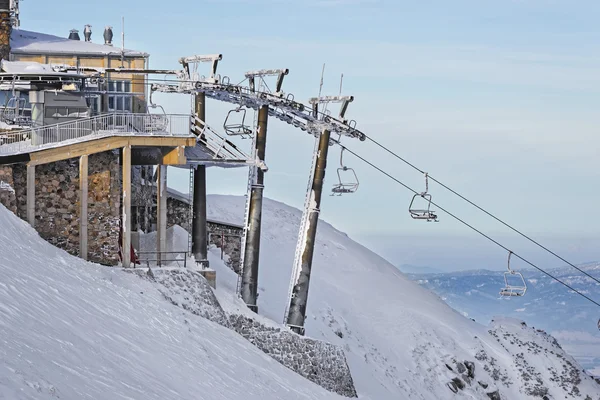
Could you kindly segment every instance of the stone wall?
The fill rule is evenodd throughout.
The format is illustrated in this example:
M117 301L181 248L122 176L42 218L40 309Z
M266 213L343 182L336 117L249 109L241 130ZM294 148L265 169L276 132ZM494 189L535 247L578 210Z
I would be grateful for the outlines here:
M89 156L88 167L89 171L88 186L88 214L89 260L112 265L116 265L119 261L118 255L122 188L122 170L120 164L120 151L101 153Z
M190 205L184 202L174 198L168 196L167 203L167 223L168 227L176 225L180 226L189 232L191 231L190 220Z
M207 228L209 235L209 244L215 245L217 248L221 249L224 254L228 256L225 262L233 271L239 274L240 272L241 244L243 232L242 228L209 221L207 224Z
M13 173L11 166L0 166L0 204L2 204L11 211L16 214L17 210L17 205L16 196L14 188Z
M35 227L40 236L52 244L74 255L79 256L79 221L80 211L79 178L79 158L37 166L35 184L36 189L35 216ZM88 241L89 249L88 256L90 261L115 266L119 261L118 256L121 196L121 170L118 151L111 151L88 156ZM26 166L22 164L12 165L12 178L16 196L15 207L17 215L26 220L27 178ZM2 203L6 205L4 198L0 197ZM9 167L4 167L5 176Z
M207 226L209 244L215 245L217 248L222 249L224 254L227 255L226 264L238 274L240 269L241 245L243 230L241 227L213 221L208 221ZM133 191L134 206L132 206L132 222L134 230L142 230L147 233L156 230L156 186L152 187L152 193L148 194L148 187L135 183ZM167 228L177 225L183 227L187 232L191 232L190 221L190 207L189 203L178 198L170 196L167 200ZM146 196L140 195L146 190ZM143 229L145 225L150 229Z
M284 329L267 326L256 320L244 315L233 315L229 316L230 327L278 362L302 376L328 390L346 397L357 397L350 370L347 364L344 352L341 348L332 344L300 336Z

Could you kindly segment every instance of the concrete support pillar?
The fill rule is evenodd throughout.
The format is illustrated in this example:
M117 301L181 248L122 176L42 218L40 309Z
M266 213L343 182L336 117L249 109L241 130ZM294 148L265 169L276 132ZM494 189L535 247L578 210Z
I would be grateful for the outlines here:
M166 248L167 212L167 165L159 165L157 168L157 259L157 263L160 267L165 257L164 252L168 250Z
M206 166L197 166L194 172L193 206L192 227L191 226L192 242L192 252L196 261L203 268L209 268L207 249L207 213L206 208L207 204L206 193ZM204 93L196 93L194 99L194 110L198 118L206 123L206 99Z
M256 181L252 184L250 201L249 216L244 257L244 264L242 267L242 283L241 292L242 298L251 310L258 312L257 302L259 261L260 242L262 211L264 180L264 171L257 167L256 176ZM259 109L258 118L258 127L256 135L256 154L259 160L265 161L267 128L268 116L268 105L264 105Z
M33 227L35 227L35 166L27 165L27 196L26 200L27 218L28 223Z
M88 260L88 155L84 155L80 157L79 168L79 187L80 209L79 240L80 240L79 249L79 254L82 259Z
M131 146L127 145L122 150L122 179L123 183L122 210L122 264L124 268L129 268L131 264L131 192Z
M192 225L192 249L196 262L200 264L202 268L209 268L207 249L207 208L206 185L206 166L197 166L194 172L193 214Z
M325 130L320 134L319 146L311 191L311 203L306 224L304 228L306 232L301 232L304 236L305 240L301 257L301 267L293 287L287 320L287 325L295 332L299 334L304 334L304 323L306 311L309 287L318 221L320 210L320 205L324 180L326 167L330 136L329 130Z

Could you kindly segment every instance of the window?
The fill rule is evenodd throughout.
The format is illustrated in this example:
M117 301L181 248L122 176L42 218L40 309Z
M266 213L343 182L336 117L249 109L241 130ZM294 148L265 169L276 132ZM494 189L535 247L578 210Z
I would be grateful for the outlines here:
M99 114L101 109L100 104L101 104L101 100L100 96L92 96L88 98L88 100L89 106L92 113L96 115L97 114Z
M127 80L116 80L112 81L109 81L109 111L124 112L132 112L132 95L119 95L119 93L131 93L131 82Z

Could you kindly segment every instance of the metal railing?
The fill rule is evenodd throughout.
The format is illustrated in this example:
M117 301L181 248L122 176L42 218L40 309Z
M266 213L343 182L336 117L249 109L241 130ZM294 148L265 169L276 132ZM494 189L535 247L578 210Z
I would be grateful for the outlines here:
M95 137L129 135L152 136L191 136L190 115L144 114L122 113L110 113L46 126L30 128L13 132L0 133L0 154L18 153L69 144L87 140Z
M140 265L146 265L146 267L156 266L159 267L166 266L170 263L175 263L179 267L187 268L187 258L190 253L186 251L166 251L162 252L158 251L136 251L137 259ZM178 258L178 255L183 255L183 258Z
M249 156L239 149L237 147L234 143L228 140L228 138L221 135L194 114L190 117L191 123L191 128L196 136L198 137L198 142L202 144L214 153L213 159L219 159L248 160Z

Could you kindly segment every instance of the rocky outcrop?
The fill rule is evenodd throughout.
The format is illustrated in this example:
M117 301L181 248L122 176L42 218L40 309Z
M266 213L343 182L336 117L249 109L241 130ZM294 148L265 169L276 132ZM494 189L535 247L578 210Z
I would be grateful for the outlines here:
M595 399L600 399L600 392L596 383L593 379L577 366L575 360L564 351L554 337L541 330L529 327L525 322L509 318L495 318L491 323L489 333L494 338L513 356L515 366L523 386L522 391L533 398L552 398L551 393L556 393L557 389L567 397L584 399L588 397Z

